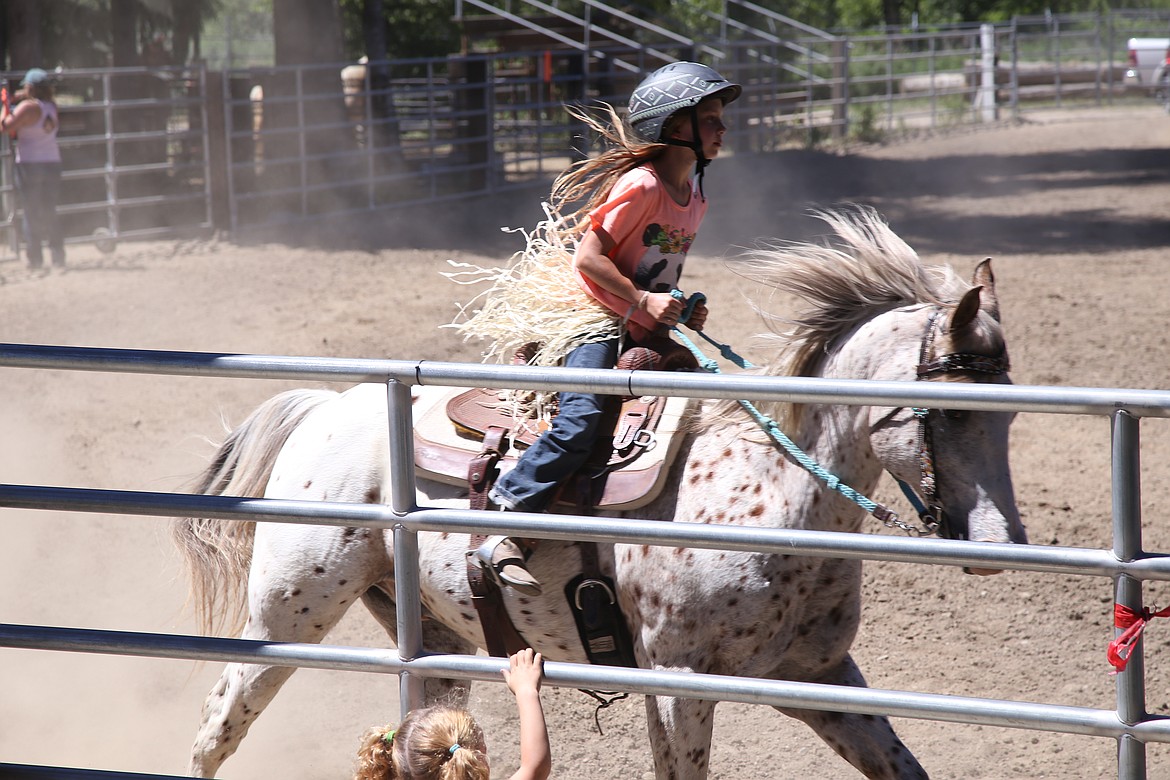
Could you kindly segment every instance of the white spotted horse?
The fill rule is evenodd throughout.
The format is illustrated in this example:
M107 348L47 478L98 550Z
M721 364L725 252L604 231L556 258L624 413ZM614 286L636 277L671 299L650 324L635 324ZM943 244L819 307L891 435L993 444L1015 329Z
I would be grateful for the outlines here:
M758 282L801 297L806 308L774 335L776 354L758 373L847 379L1007 383L1007 354L990 262L979 264L969 285L946 267L929 267L870 209L823 213L836 238L824 244L787 244L754 252L750 266ZM620 544L598 546L602 570L614 579L640 667L856 686L866 683L849 652L860 622L861 563L855 560ZM177 520L175 535L192 571L192 590L207 627L234 614L246 619L240 636L252 640L320 642L354 602L361 600L395 639L393 534L376 530L294 524ZM862 494L874 490L884 470L918 489L932 505L944 536L980 541L1025 543L1008 464L1009 413L778 403L758 405L808 456ZM320 501L380 502L388 492L385 387L361 384L347 391L295 390L276 396L257 409L222 445L199 486L203 493ZM844 532L860 532L866 510L829 489L768 436L733 402L696 403L661 494L636 515L653 520ZM418 548L426 650L467 653L487 645L471 602L465 564L467 534L421 533ZM189 765L192 775L212 777L294 670L282 667L231 663L207 699ZM518 631L551 661L588 662L562 590L580 564L579 544L543 540L528 563L545 592L534 598L504 589L505 605ZM783 708L810 728L867 778L919 778L927 775L884 717ZM692 780L707 777L715 702L647 696L649 736L658 779ZM418 505L467 506L467 490L420 480ZM442 395L439 387L416 391L415 418ZM445 681L427 680L427 697L447 692Z

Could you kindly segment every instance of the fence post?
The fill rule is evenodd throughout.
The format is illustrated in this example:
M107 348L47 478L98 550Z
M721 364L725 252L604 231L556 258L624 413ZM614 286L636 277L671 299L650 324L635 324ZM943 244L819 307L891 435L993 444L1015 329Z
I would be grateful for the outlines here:
M403 516L416 508L415 492L412 400L409 386L391 379L387 388L390 486L390 506L395 516ZM423 654L418 544L417 533L397 523L394 528L395 593L399 658L405 661L413 660ZM399 696L402 718L413 708L422 706L424 697L424 679L408 672L401 672Z
M106 157L104 171L106 186L106 199L107 225L110 233L115 239L119 237L118 176L116 165L115 128L113 107L114 99L112 75L108 72L102 75L103 95L103 113Z
M991 24L981 24L980 29L981 67L981 79L977 99L977 103L981 110L981 121L988 123L993 122L997 119L996 90L995 86L997 63L995 27Z
M1142 554L1139 419L1122 410L1112 414L1112 481L1113 553L1123 562L1133 561ZM1116 675L1117 716L1125 724L1132 725L1146 718L1144 676L1143 641L1139 639L1132 649L1126 669ZM1140 740L1124 734L1118 741L1118 780L1143 780L1147 777L1145 745ZM1115 602L1139 613L1143 609L1142 581L1121 573L1115 579ZM1115 635L1122 631L1115 628Z
M227 71L206 72L206 88L204 94L204 104L206 113L205 132L208 184L211 203L210 214L211 222L216 229L231 231L235 229L235 222L231 199L231 160L228 118L229 85Z
M849 44L847 38L838 38L833 40L831 46L833 75L832 82L833 124L834 138L838 140L848 137L849 127ZM811 81L811 73L807 76Z
M1016 17L1013 17L1011 25L1011 66L1009 91L1013 120L1019 120L1019 29Z
M7 244L14 258L19 260L20 254L20 222L17 218L17 201L15 195L14 170L14 148L9 136L5 134L0 134L0 181L0 221L8 227L7 238Z
M469 192L480 192L488 190L490 186L491 153L492 137L491 96L492 86L489 80L489 69L486 57L465 57L460 60L464 81L458 88L456 104L459 112L466 116L464 128L465 137L460 141L466 161L465 183Z

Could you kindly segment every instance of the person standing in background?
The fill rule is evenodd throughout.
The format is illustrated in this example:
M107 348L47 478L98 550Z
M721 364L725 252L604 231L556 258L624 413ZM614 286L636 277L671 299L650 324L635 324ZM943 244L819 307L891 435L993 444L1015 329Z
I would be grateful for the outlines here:
M6 100L0 112L0 131L8 133L16 139L15 182L23 213L23 225L28 264L33 270L43 266L42 243L48 242L53 265L61 269L65 264L64 237L57 209L59 198L62 167L57 137L59 126L58 110L48 72L34 67L27 72L15 96L16 106L10 109Z

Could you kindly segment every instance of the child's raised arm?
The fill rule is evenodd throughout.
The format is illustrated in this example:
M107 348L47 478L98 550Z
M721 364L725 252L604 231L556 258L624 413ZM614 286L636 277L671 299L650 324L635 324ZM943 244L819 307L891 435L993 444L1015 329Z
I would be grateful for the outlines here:
M508 686L516 698L520 721L520 767L510 780L546 780L551 772L551 752L543 710L539 694L542 672L542 656L529 648L516 653L509 658L509 668L502 673Z

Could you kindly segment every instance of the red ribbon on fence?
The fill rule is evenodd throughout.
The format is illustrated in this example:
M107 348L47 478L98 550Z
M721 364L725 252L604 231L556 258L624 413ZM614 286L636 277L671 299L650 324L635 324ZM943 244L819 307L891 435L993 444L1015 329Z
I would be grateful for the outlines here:
M1107 655L1110 664L1119 672L1124 671L1134 647L1141 637L1147 624L1154 618L1170 617L1170 607L1153 612L1144 607L1138 612L1115 602L1114 609L1115 627L1124 631L1109 643Z

